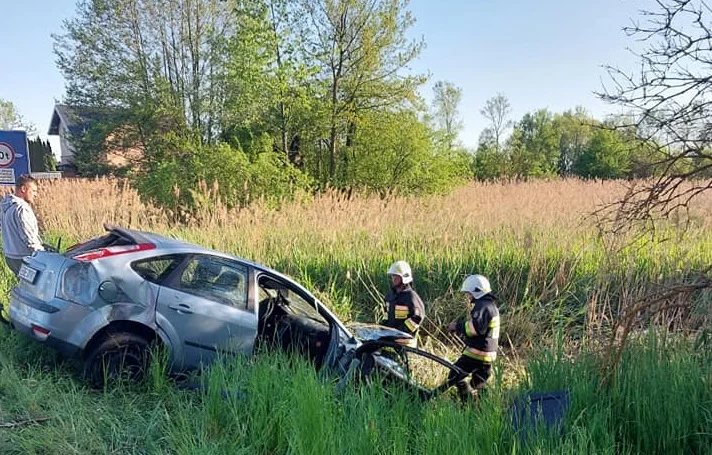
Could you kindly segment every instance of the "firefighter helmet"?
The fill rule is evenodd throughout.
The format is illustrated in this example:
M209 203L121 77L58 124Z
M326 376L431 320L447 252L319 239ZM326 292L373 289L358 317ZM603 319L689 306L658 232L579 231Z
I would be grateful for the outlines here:
M403 261L397 261L390 265L388 272L388 275L397 275L401 277L403 284L408 284L413 281L411 268L407 262Z
M463 283L460 291L468 293L477 300L488 294L492 292L489 280L485 277L481 275L477 274L475 275L471 275L466 278Z

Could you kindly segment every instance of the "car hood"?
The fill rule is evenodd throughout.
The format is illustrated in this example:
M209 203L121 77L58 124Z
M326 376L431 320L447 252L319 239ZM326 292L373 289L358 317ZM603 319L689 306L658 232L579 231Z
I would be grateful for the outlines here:
M412 338L411 335L396 329L374 324L350 324L348 327L357 339L364 342L369 341L373 341L387 339L393 339Z

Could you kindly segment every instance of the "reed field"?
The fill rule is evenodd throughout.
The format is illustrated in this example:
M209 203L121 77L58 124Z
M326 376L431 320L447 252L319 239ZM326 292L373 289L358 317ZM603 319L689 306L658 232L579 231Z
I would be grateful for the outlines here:
M472 184L446 195L415 198L350 196L337 193L303 197L276 210L258 202L242 210L226 210L208 185L200 189L206 202L202 210L191 215L167 213L142 201L124 182L104 179L42 182L36 208L47 242L65 246L102 232L103 222L159 232L260 262L290 275L309 288L345 321L379 321L382 296L388 286L388 264L401 258L412 265L417 290L427 306L420 346L455 360L459 342L443 333L443 326L466 310L466 302L457 291L465 275L479 272L490 278L502 311L502 352L489 390L477 406L462 406L450 395L422 404L405 391L366 387L336 393L333 381L320 375L298 358L261 354L251 359L228 359L203 373L204 389L191 392L174 387L157 360L148 381L103 391L90 390L78 377L75 363L59 359L54 353L0 326L0 454L90 453L353 454L577 453L626 454L649 453L712 453L712 340L710 336L710 293L704 292L682 296L686 304L665 312L638 316L634 332L607 382L602 377L606 345L621 314L658 286L686 279L712 262L712 193L696 201L686 217L658 224L655 236L617 237L603 233L592 211L624 194L622 183L569 181ZM510 408L515 397L525 391L546 392L568 390L571 404L559 431L531 433L528 438L512 425ZM0 295L4 300L15 280L6 268L0 269Z

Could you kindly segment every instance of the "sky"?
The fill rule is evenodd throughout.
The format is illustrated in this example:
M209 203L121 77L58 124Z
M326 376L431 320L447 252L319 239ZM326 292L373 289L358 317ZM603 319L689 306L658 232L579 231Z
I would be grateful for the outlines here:
M581 105L598 119L619 110L598 100L594 93L601 90L607 78L603 65L610 64L633 69L636 60L627 49L636 43L621 30L652 0L411 0L410 8L417 21L408 34L413 38L423 37L427 47L411 66L412 72L429 74L429 82L420 90L426 99L432 99L432 85L439 80L450 81L462 89L463 95L460 111L464 126L460 138L466 147L476 147L480 133L488 124L479 112L486 101L498 93L504 94L510 101L513 119L518 119L527 112L545 108L558 113ZM12 101L25 119L33 123L42 137L46 139L55 101L64 97L64 80L56 67L51 34L62 33L62 21L74 17L76 0L3 0L0 4L0 16L3 24L0 45L0 98ZM59 156L59 140L50 136L53 151Z

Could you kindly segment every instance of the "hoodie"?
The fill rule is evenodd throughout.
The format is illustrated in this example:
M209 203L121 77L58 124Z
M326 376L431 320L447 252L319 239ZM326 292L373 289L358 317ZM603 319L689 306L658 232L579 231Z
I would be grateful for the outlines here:
M0 204L2 224L1 228L2 234L2 246L5 256L14 259L20 259L31 254L35 251L44 250L39 234L37 219L30 205L24 200L12 194L7 194Z

